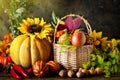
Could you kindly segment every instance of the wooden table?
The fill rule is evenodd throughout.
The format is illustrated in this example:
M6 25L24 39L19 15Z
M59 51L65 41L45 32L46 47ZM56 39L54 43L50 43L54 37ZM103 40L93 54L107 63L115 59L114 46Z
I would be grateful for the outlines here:
M120 74L118 75L113 75L113 76L109 78L105 78L103 75L99 76L94 76L81 78L70 78L66 77L62 78L57 76L49 77L42 78L32 77L29 79L22 79L25 80L120 80ZM13 76L12 78L10 74L6 74L0 73L0 80L17 80L13 78Z

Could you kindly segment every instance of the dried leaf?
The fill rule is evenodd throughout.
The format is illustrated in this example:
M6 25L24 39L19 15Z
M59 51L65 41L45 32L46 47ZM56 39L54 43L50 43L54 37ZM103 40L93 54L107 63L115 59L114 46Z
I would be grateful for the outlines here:
M66 26L67 26L69 31L71 32L73 30L74 26L74 24L72 20L72 16L71 16L67 17L67 19L65 21Z
M81 19L79 18L77 18L73 19L72 16L71 16L67 17L67 19L65 21L66 26L68 27L68 31L71 31L69 32L76 30L74 29L78 29L81 23Z
M79 27L81 23L81 19L80 18L75 18L73 21L74 25L74 29L77 28L75 29L79 28Z

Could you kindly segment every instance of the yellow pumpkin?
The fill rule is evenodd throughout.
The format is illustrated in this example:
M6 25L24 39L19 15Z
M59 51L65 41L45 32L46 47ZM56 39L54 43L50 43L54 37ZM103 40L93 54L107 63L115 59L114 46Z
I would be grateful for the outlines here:
M34 37L31 38L30 36L26 35L20 35L16 37L11 44L10 49L10 54L11 58L15 64L21 65L22 67L26 68L32 66L36 61L41 60L45 61L49 60L51 51L51 45L48 40L44 39L41 39Z

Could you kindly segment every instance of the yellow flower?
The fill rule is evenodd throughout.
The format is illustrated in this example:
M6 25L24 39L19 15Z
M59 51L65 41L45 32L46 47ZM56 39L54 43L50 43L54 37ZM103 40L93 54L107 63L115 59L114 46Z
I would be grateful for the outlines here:
M93 30L92 34L93 40L93 44L96 45L100 45L101 43L102 36L102 32L96 32L96 30Z
M118 44L117 40L113 38L113 40L112 38L109 42L108 40L108 47L113 51Z
M23 19L21 24L20 22L20 27L17 28L19 29L21 33L26 34L32 34L41 39L46 38L46 40L49 36L53 35L54 30L51 26L51 24L47 24L42 17L41 20L38 18L33 18L35 19L29 18L25 19Z
M93 30L92 34L93 40L93 42L94 48L99 47L103 50L106 51L108 46L107 47L108 40L107 42L108 37L102 37L102 32L100 31L101 32L96 32L96 30Z
M103 37L101 40L101 47L103 51L106 51L108 47L107 45L108 43L107 39L109 38L107 37Z
M93 30L92 34L93 38L94 41L98 40L102 38L102 32L96 32L96 30Z

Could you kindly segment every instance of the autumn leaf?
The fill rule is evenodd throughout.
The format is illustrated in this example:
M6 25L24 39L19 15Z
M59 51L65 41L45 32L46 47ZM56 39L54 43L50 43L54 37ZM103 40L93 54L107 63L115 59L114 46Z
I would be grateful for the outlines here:
M76 29L78 29L81 23L81 19L79 18L77 18L73 19L72 16L71 16L67 17L67 19L65 20L65 24L68 28L68 31L71 32L75 30Z

